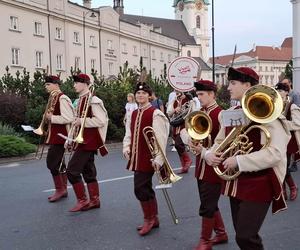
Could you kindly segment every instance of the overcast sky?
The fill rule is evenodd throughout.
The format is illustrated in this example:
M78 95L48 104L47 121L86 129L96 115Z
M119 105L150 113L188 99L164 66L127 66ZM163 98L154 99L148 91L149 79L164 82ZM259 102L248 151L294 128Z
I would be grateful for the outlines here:
M235 44L237 44L237 53L250 50L254 44L259 45L271 45L279 46L286 37L292 36L292 5L290 0L254 0L250 1L244 0L214 0L215 10L215 54L218 55L232 54L234 49ZM174 15L173 0L124 0L124 8L126 14L131 14L165 18L173 19ZM92 7L107 6L113 6L113 0L92 0ZM82 0L71 0L71 1L82 4ZM211 19L211 4L209 7L209 15ZM208 27L211 31L211 20Z

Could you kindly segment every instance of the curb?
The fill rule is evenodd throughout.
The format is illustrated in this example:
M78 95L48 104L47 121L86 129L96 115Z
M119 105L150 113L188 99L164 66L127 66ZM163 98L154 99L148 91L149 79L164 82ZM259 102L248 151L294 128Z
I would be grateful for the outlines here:
M0 165L17 162L23 161L36 160L35 155L35 153L32 153L25 156L20 157L16 157L0 158ZM122 149L122 142L118 142L120 143L110 143L106 144L106 146L109 152L114 152L114 151ZM43 154L41 158L46 158L47 152L48 150L47 145L44 150Z

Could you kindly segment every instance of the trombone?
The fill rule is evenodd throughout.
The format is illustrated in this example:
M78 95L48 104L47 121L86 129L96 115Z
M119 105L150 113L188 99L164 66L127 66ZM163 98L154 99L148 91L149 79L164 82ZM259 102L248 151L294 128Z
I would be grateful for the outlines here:
M38 153L42 142L42 138L44 137L46 141L48 135L51 124L50 125L46 119L46 114L49 113L53 113L56 103L57 103L60 91L57 91L55 90L50 93L46 107L46 108L42 117L42 120L38 128L33 130L34 133L40 136L40 140L35 154L35 158L39 160L41 159L44 151L45 144L43 143L40 155L38 158Z
M175 174L158 141L154 130L151 126L146 126L143 130L143 134L153 159L159 154L161 154L163 158L164 161L162 167L159 169L155 169L155 172L159 182L159 185L155 187L162 190L165 199L173 220L174 224L178 224L178 218L173 207L172 203L166 188L172 187L172 183L179 181L182 177L179 176Z
M85 101L84 106L82 113L82 117L79 118L83 118L79 131L75 125L75 120L73 123L69 131L68 136L65 136L61 134L57 134L60 136L65 139L65 150L60 164L59 171L61 173L66 173L67 169L65 162L65 156L68 150L70 153L69 160L72 156L72 153L76 148L78 144L83 144L84 140L83 135L87 116L88 110L91 104L91 102L95 89L94 83L89 86L89 94ZM81 107L77 106L77 114L80 114L80 108Z

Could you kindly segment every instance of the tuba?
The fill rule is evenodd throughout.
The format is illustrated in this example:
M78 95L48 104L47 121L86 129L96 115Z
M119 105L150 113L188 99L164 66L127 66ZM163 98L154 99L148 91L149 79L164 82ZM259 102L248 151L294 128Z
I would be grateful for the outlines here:
M266 138L266 143L262 147L262 149L269 146L271 139L270 132L261 124L269 123L277 119L281 114L283 107L283 102L279 93L274 89L265 85L255 85L246 91L244 94L241 102L243 111L248 118L253 122L259 123L261 125L257 125L245 126L238 126L232 129L231 131L217 148L214 152L218 153L222 153L221 158L227 158L231 156L235 156L241 154L248 154L253 150L252 143L247 135L252 129L260 129L264 134ZM219 177L227 181L234 180L242 173L236 169L232 170L228 169L224 170L219 166L213 166L214 170Z
M156 174L160 185L159 185L155 188L160 189L161 189L172 217L174 224L178 224L178 219L175 212L171 201L166 188L167 188L171 187L172 183L179 181L182 177L179 176L175 174L158 141L155 133L152 127L148 126L146 126L143 130L143 134L150 152L153 159L159 154L162 154L163 158L164 161L162 166L161 169L155 169Z
M192 106L193 98L191 94L191 93L186 92L188 93L184 93L188 99L189 101L184 103L181 107L181 109L180 113L174 114L170 119L170 125L174 127L177 127L183 124L184 124L186 118L192 111Z

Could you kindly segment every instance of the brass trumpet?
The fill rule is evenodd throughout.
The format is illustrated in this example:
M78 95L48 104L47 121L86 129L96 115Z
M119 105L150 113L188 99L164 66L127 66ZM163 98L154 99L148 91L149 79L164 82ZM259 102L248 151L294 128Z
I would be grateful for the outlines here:
M156 174L163 193L164 197L166 201L173 220L174 224L178 224L178 219L175 212L171 201L167 191L165 187L170 187L172 183L179 181L182 177L179 176L175 174L172 168L161 147L158 141L155 133L152 127L148 126L146 126L143 130L143 134L153 159L159 154L161 154L163 158L164 161L162 166L161 169L155 169Z
M269 123L277 119L281 114L283 107L283 102L279 93L274 89L265 85L255 85L246 91L243 96L241 104L242 104L242 108L245 114L251 121L262 124ZM271 139L269 131L262 125L255 125L249 126L238 126L231 130L231 131L215 151L217 153L222 153L221 158L225 158L242 154L247 154L251 152L253 148L248 136L246 135L253 129L260 129L265 134L266 142L262 147L262 149L270 145ZM237 169L233 170L228 170L230 169L223 170L218 166L213 166L214 170L220 178L229 181L238 177L241 173Z

